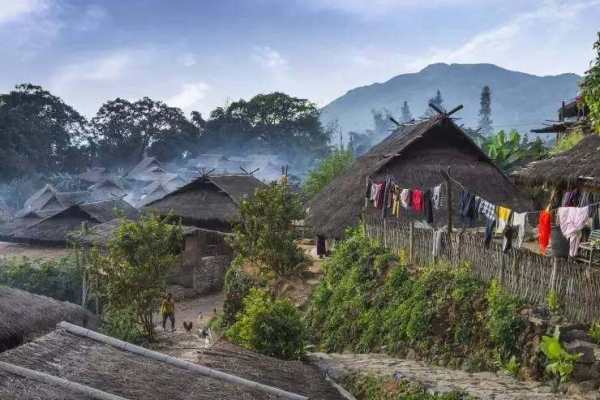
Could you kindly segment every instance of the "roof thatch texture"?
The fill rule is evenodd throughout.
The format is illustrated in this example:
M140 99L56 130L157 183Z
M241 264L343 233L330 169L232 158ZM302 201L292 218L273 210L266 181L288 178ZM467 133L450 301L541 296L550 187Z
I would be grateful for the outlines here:
M88 169L84 172L79 175L79 179L85 182L94 184L110 178L111 174L105 168L99 167L93 167Z
M59 192L52 185L47 184L25 201L23 209L17 213L17 217L22 217L31 212L46 211L61 210L74 205L83 203L90 200L90 192L86 191L70 192Z
M563 186L581 184L593 187L600 187L600 136L595 134L591 134L587 136L571 149L548 159L532 162L512 174L512 177L519 183L530 185L550 184L554 186Z
M298 361L285 361L246 350L222 339L212 347L199 352L198 359L199 364L248 379L306 396L312 399L344 399L336 390L322 378L322 374L317 367Z
M34 243L38 243L50 245L64 245L70 237L70 234L81 229L83 222L91 227L97 224L109 221L121 216L132 219L136 219L139 215L138 211L126 202L122 200L110 200L106 201L72 206L47 217L38 220L26 219L18 219L13 222L13 229L5 239L16 242Z
M191 400L211 399L232 400L244 399L251 400L278 398L266 393L206 376L200 376L188 370L118 349L114 347L58 329L47 335L23 346L0 354L0 361L46 373L132 400ZM15 396L19 399L79 399L67 389L45 385L4 372L0 372L0 399ZM341 397L323 397L323 399L338 399ZM297 389L302 389L302 382Z
M4 286L0 286L0 334L0 352L17 346L29 340L53 330L59 322L66 321L95 330L99 324L97 317L75 304L59 301L48 297L32 294L28 292Z
M313 228L316 233L338 238L343 236L345 229L359 223L364 204L367 176L377 180L390 175L403 187L427 189L444 182L441 171L446 171L450 166L450 175L465 186L467 190L497 204L504 205L516 210L527 210L530 206L530 202L514 185L508 178L466 134L449 117L437 116L430 119L396 131L355 161L345 173L335 179L308 203L309 213L307 221ZM458 197L458 188L454 185L455 201Z
M114 179L105 179L89 187L91 201L99 201L115 199L119 199L125 197L127 194L126 190L123 188L121 184Z
M265 185L251 175L230 175L228 176L203 176L198 178L158 200L152 201L145 206L144 210L157 213L161 215L173 215L181 218L184 224L207 228L224 229L239 217L239 205L242 199L253 195L256 189Z
M127 179L135 180L145 182L151 182L160 178L166 174L166 172L163 168L161 163L157 159L153 157L145 157L141 161L128 172L126 176Z

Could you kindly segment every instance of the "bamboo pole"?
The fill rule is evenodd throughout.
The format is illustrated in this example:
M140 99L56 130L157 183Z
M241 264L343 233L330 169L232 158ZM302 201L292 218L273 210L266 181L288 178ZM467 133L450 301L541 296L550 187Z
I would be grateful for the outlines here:
M409 263L412 263L414 260L414 220L410 219L409 230Z
M294 400L309 400L308 397L283 390L278 388L253 381L200 365L186 361L122 341L115 338L103 335L88 329L83 328L63 321L57 325L70 333L88 338L112 346L121 350L140 355L147 358L159 361L209 377L237 385L244 386L287 399Z
M74 382L45 373L7 363L0 361L0 369L12 374L50 385L66 389L70 391L84 396L88 398L99 400L129 400L123 397L105 392L97 389Z

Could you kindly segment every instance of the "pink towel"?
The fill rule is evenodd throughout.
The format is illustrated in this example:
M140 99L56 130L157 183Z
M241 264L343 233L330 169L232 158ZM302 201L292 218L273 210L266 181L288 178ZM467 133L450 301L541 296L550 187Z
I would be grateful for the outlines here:
M558 209L558 220L561 231L565 237L569 240L569 256L576 257L581 237L581 230L585 225L589 216L589 207L585 207L562 207Z

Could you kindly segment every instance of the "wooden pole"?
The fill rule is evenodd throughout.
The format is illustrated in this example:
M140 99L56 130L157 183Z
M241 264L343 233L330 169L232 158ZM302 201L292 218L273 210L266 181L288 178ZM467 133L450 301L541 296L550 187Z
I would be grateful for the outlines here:
M409 226L409 263L412 263L414 259L414 220L411 219Z
M558 268L558 257L553 257L553 267L551 275L550 289L555 291L556 289L556 283Z
M447 210L447 221L449 252L449 258L452 259L452 233L453 229L452 212L452 185L448 171L441 171L441 173L446 182L447 190L447 200L446 204Z

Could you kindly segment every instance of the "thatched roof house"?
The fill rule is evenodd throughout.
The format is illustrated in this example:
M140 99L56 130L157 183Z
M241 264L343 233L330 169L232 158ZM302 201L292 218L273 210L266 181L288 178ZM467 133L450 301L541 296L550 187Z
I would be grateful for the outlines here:
M283 398L269 392L270 389L283 390L261 382L269 378L260 375L255 382L261 385L252 385L240 380L236 373L226 374L205 367L175 359L164 359L164 355L144 349L140 352L135 347L126 349L119 344L113 345L108 344L105 336L99 335L89 338L62 325L56 331L23 346L0 354L0 398L63 400L87 398L82 392L92 389L130 400L190 400L213 399L232 400L242 399L253 400L278 399ZM313 382L304 382L294 375L286 376L279 372L281 378L288 381L288 393L297 396L287 398L303 398L297 394L313 394L308 390L317 385ZM52 385L41 380L27 377L28 373L22 369L45 374L46 378L61 378L67 381ZM337 392L321 390L314 394L311 399L337 400L342 398ZM327 385L321 377L313 374L312 379ZM75 388L68 383L75 383L82 386ZM259 370L260 364L256 364L255 375Z
M123 198L127 195L127 191L125 189L116 179L112 178L106 178L88 188L90 193L90 197L91 201L101 201L106 200L119 199Z
M532 162L520 169L514 172L512 176L517 183L525 185L541 185L548 184L554 187L569 187L581 186L600 189L600 136L591 134L584 137L582 141L569 150L548 159Z
M97 317L75 304L59 301L48 297L32 294L28 292L4 286L0 286L0 333L0 352L18 346L27 341L53 330L59 321L66 321L93 329L99 326Z
M112 175L106 168L100 167L93 167L88 169L84 172L79 175L79 179L84 182L90 184L95 184L100 182L106 179L110 179Z
M203 176L198 178L178 189L157 200L150 202L144 207L145 211L154 212L164 216L171 214L182 219L182 224L204 228L228 231L231 227L231 223L239 217L239 206L244 199L254 194L255 190L265 185L252 175L239 175Z
M162 165L156 158L152 157L145 157L141 161L128 172L125 178L129 180L141 182L152 182L159 179L163 177L166 173Z
M517 211L530 209L530 203L508 178L472 140L447 116L439 115L430 119L396 131L355 161L346 173L335 179L308 203L309 213L307 222L312 226L315 232L333 238L340 238L347 227L354 226L359 222L363 210L367 178L383 179L390 174L400 184L408 188L430 188L444 182L441 172L450 168L451 177L464 185L466 189L496 204L507 206ZM460 189L454 187L456 194Z
M109 200L72 206L40 219L32 218L21 218L11 222L12 231L2 239L9 241L24 243L31 243L62 246L66 244L71 232L79 230L85 224L90 227L122 216L130 218L137 218L138 214L137 210L123 200Z
M86 191L70 192L60 192L51 185L47 184L41 189L36 192L25 201L23 209L17 213L17 217L21 217L28 213L42 211L44 212L57 210L61 210L76 204L80 204L90 200L90 193Z

